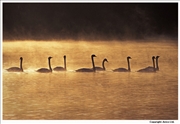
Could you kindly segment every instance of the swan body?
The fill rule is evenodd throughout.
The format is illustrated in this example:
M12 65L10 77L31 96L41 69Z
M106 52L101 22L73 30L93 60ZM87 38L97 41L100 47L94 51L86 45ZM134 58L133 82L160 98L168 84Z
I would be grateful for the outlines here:
M114 69L113 72L130 72L128 69L124 68L116 68L118 69Z
M50 60L52 57L48 57L48 61L49 69L45 68L41 68L37 70L37 72L42 73L51 73L52 71Z
M51 73L52 71L46 68L40 68L42 69L38 69L37 72L42 73Z
M58 66L54 68L53 71L65 71L67 70L63 67Z
M143 69L138 70L137 72L156 72L155 65L155 60L154 62L155 58L154 56L152 57L153 67L151 66L149 66Z
M66 71L66 56L64 54L64 67L58 66L53 69L53 71Z
M24 58L20 57L20 67L12 67L8 69L5 69L9 72L23 72L23 70L22 63L23 59Z
M91 55L92 64L93 68L81 68L74 71L78 72L95 72L96 71L94 61L94 57L96 57L96 55L92 54L94 55Z
M143 69L138 70L137 72L148 72L146 73L151 72L156 72L156 69L154 67L150 66L147 67Z
M76 70L76 72L94 72L94 70L90 68L83 68Z
M113 72L130 72L131 70L130 66L130 62L129 59L133 59L132 58L128 56L127 58L128 68L129 69L123 68L118 68L113 70Z
M109 61L105 58L102 62L102 67L95 67L95 70L98 71L105 71L106 69L104 63Z

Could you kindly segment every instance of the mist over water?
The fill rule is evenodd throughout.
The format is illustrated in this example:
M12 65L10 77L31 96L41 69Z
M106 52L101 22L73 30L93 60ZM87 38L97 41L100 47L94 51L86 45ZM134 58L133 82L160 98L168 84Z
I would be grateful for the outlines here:
M135 40L122 42L116 41L93 41L95 42L80 41L76 42L72 41L51 41L47 42L39 41L29 41L3 42L3 109L3 119L21 119L19 120L26 119L34 120L45 119L55 119L59 120L66 119L109 119L128 120L132 119L139 120L147 119L149 120L153 119L157 120L166 119L171 119L175 120L178 119L178 49L177 40L164 40L142 41L140 42ZM67 72L54 72L50 74L43 74L35 72L35 70L44 67L48 68L48 57L52 56L51 64L52 68L59 66L63 66L63 57L65 54L67 58ZM85 67L92 68L91 58L91 54L98 56L94 58L95 64L97 66L101 66L103 58L107 58L108 63L105 63L106 71L104 72L88 73L80 73L74 72L74 70ZM159 61L159 65L160 71L153 73L141 73L135 72L138 70L148 66L152 66L152 56L156 56L160 56ZM23 57L23 73L12 73L5 70L10 67L19 66L19 57ZM127 73L118 73L112 72L113 69L121 67L127 68L127 56L131 56L130 64L131 66L131 72Z

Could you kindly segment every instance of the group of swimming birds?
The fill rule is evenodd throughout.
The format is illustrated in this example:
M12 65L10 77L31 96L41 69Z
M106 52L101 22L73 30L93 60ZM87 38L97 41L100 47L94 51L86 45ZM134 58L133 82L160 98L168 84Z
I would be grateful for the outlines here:
M94 57L96 57L96 55L92 54L91 56L92 64L93 68L81 68L74 71L79 72L88 72L105 71L106 69L104 63L109 61L105 58L102 62L102 67L96 67L94 61ZM68 70L66 68L66 57L64 54L64 67L58 66L52 69L51 66L51 65L50 61L52 57L48 57L48 61L49 69L47 68L41 68L37 70L36 71L40 73L51 73L53 71L64 71ZM136 72L154 72L159 71L158 60L158 58L161 56L152 56L152 58L153 66L149 66L145 68L139 70ZM9 72L22 72L24 71L22 65L23 58L21 56L20 59L20 67L12 67L8 69L5 69ZM131 72L130 63L130 61L128 61L132 58L129 56L127 58L128 67L127 69L125 68L118 68L111 71L115 72ZM156 68L155 65L155 59L156 61Z

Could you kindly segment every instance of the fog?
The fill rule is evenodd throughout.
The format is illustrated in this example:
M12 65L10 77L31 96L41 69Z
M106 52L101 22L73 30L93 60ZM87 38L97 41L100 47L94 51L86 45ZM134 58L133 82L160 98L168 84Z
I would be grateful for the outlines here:
M134 41L118 42L105 42L101 41L89 42L80 41L76 42L65 41L57 42L36 42L30 41L20 42L3 42L3 68L2 72L3 86L3 120L79 120L83 119L90 120L173 120L178 120L178 46L172 42L161 41L145 42L142 43ZM63 72L54 72L47 74L37 73L36 70L40 68L48 68L48 57L52 56L51 64L52 68L59 66L63 66L63 56L67 55L67 71ZM102 61L105 57L108 61L105 65L107 71L91 73L76 72L74 71L80 68L92 68L91 57L89 57L93 54L97 55L94 59L95 65L102 67ZM153 65L152 60L152 56L160 56L159 61L159 71L155 73L139 73L137 70ZM20 73L9 72L5 69L12 67L19 67L19 58L23 56L23 68L24 72ZM112 70L120 67L127 68L127 55L132 58L130 61L131 72L113 72Z
M54 40L72 40L79 41L77 40L95 41L102 40L106 41L117 40L136 40L157 38L172 39L177 39L178 35L178 3L112 3L3 3L3 40L41 40L45 41Z

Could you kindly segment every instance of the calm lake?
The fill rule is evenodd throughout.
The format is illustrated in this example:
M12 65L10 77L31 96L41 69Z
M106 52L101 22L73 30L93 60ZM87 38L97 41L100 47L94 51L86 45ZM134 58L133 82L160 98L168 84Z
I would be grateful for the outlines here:
M47 42L39 41L31 41L3 42L3 68L2 72L3 100L2 102L3 106L3 119L6 120L68 120L85 120L103 120L101 119L110 120L162 120L160 119L174 120L178 120L178 41L153 40L155 41L96 41L92 42L84 41L51 41ZM88 68L92 68L91 57L92 53L98 56L94 58L95 66L101 66L103 58L105 58L109 61L105 63L106 71L93 73L74 72L77 69L86 67ZM35 72L40 68L48 68L48 57L52 56L51 63L52 68L59 66L64 66L63 58L66 54L67 71L63 72L41 73ZM152 56L160 56L159 61L159 71L155 73L140 73L135 71L152 65ZM114 72L111 70L121 67L127 68L127 56L131 56L130 62L131 72ZM23 66L24 72L9 72L5 70L11 67L19 67L20 57L23 57Z

